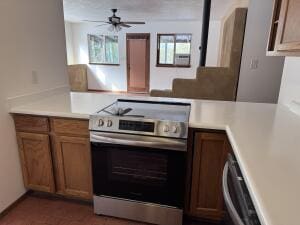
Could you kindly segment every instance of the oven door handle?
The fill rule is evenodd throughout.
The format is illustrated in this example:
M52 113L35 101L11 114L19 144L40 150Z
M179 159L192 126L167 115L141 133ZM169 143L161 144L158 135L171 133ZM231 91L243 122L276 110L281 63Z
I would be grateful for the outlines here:
M227 207L228 212L234 225L245 225L238 213L233 203L229 192L228 183L228 163L227 161L224 167L222 181L222 187L224 198L225 203Z
M151 137L140 136L132 135L121 134L105 133L94 132L90 132L90 141L96 143L105 143L112 144L125 145L136 146L153 148L169 150L183 151L187 151L187 144L186 140L180 140L163 138Z

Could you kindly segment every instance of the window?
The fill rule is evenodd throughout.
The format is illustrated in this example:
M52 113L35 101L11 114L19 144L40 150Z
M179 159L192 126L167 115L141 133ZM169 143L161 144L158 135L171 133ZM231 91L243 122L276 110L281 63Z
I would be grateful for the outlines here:
M157 66L176 67L190 67L191 47L191 39L192 35L190 34L158 34L157 55Z
M89 63L92 64L101 64L114 65L118 65L119 63L119 57L118 40L118 36L93 35L88 35L89 56Z

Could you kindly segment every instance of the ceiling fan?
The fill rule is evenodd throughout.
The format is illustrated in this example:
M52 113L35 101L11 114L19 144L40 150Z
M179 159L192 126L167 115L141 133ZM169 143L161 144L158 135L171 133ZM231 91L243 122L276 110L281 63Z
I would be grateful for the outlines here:
M84 20L84 21L88 22L101 23L105 23L103 24L97 25L100 26L110 25L111 26L107 29L110 31L115 31L117 32L121 30L123 28L121 27L130 28L131 26L132 25L136 25L141 24L145 24L145 22L130 21L126 21L126 22L121 21L121 17L116 16L117 10L118 9L111 9L111 10L113 14L111 17L108 17L108 21L102 21Z

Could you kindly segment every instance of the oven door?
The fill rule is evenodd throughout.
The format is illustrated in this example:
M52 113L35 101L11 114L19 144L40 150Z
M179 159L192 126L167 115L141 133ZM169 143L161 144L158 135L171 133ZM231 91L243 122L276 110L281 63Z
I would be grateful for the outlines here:
M171 139L133 135L111 133L91 132L92 165L93 175L93 185L94 195L99 196L106 196L118 198L159 204L169 206L183 208L185 171L186 165L186 140Z

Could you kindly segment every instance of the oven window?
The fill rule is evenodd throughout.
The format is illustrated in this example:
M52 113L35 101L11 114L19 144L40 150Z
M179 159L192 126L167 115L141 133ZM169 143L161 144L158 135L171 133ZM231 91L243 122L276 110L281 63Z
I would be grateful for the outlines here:
M167 155L165 155L149 152L150 153L145 153L133 151L122 151L116 150L111 152L110 152L108 161L110 161L109 166L109 172L108 170L109 179L114 180L123 181L133 183L146 184L152 186L162 186L166 185L167 181L168 169L168 159Z
M121 198L145 202L156 203L171 206L183 208L186 166L186 152L158 149L143 147L119 145L114 144L96 143L92 143L92 157L93 185L94 195L101 196L108 196L116 198Z

